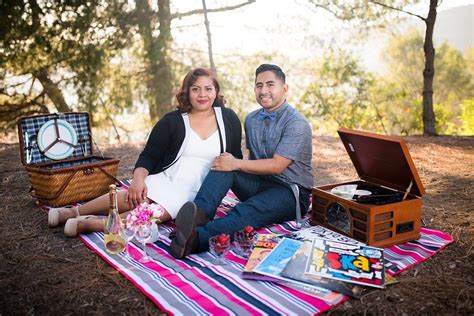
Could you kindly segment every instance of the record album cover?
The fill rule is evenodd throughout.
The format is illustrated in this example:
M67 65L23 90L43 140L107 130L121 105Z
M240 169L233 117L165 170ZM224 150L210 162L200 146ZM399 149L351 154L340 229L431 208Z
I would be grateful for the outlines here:
M305 274L316 276L339 280L346 282L380 288L384 288L384 283L385 279L384 272L384 256L383 249L367 246L355 245L318 238L314 238L306 265L305 270Z

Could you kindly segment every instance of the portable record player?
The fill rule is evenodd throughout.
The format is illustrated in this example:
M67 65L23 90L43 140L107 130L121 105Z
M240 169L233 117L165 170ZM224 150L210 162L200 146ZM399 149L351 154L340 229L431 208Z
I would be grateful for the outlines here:
M416 239L420 236L422 196L425 192L424 188L405 143L401 138L368 133L344 128L339 128L338 133L356 169L360 179L353 181L316 187L312 189L313 196L311 224L324 226L351 237L372 246L384 247Z

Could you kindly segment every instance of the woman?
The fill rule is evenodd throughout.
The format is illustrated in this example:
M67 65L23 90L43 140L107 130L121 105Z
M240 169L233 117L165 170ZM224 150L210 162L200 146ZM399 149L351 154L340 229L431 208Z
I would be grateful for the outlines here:
M129 211L144 201L157 204L163 211L162 222L175 218L180 208L185 202L193 200L211 166L213 159L226 151L237 157L242 158L241 145L241 124L236 114L224 106L223 98L219 95L220 89L219 83L209 70L202 68L196 68L187 74L179 91L176 96L178 103L178 110L168 113L154 126L146 145L135 165L132 183L127 191L118 191L118 207L120 213ZM104 219L90 215L104 215L108 213L109 202L108 195L103 195L83 205L70 208L57 208L49 210L48 223L51 228L66 223L64 231L66 236L75 236L81 232L100 231L104 229Z

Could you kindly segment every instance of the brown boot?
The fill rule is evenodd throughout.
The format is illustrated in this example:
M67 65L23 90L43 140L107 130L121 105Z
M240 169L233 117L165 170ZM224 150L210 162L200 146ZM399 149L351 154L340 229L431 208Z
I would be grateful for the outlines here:
M173 256L180 259L185 257L189 254L198 249L198 238L196 230L197 227L202 226L209 222L209 218L206 212L197 208L196 204L192 202L188 202L183 205L178 213L175 221L176 225L175 236L171 242L170 251Z

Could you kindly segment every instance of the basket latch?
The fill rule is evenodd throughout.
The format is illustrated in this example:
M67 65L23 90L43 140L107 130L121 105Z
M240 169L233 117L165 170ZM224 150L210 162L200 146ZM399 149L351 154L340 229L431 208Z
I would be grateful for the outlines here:
M94 169L92 168L86 168L88 169L84 169L83 172L86 176L90 175L94 173Z

